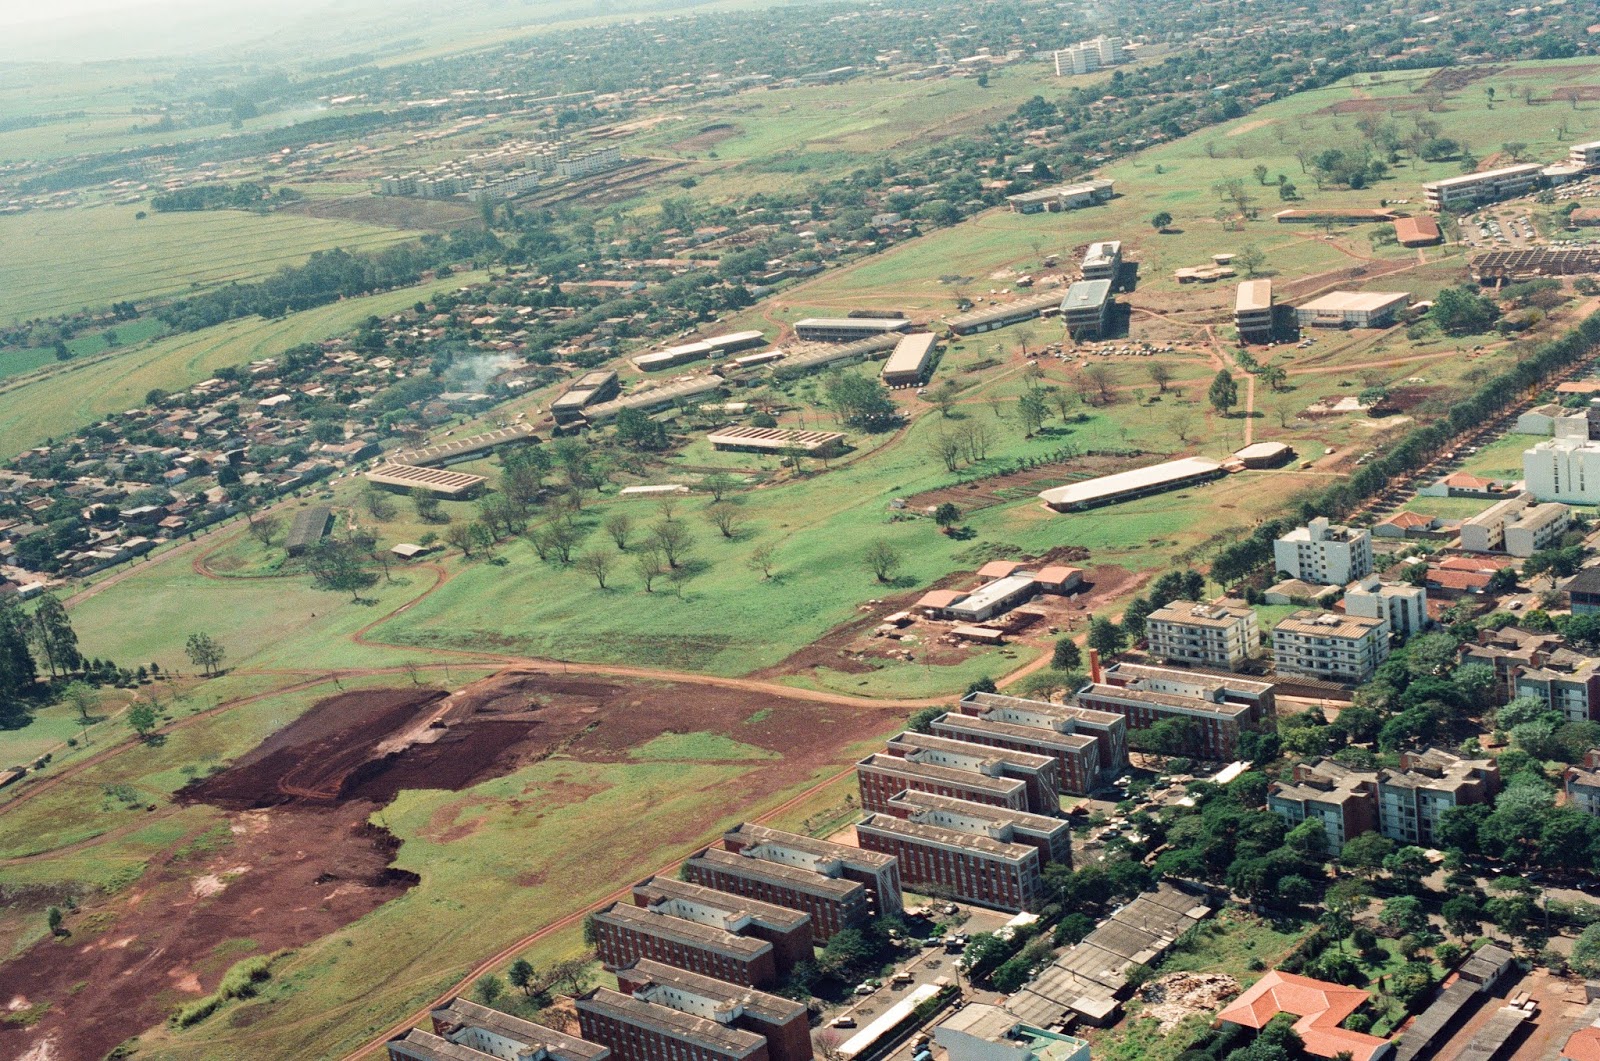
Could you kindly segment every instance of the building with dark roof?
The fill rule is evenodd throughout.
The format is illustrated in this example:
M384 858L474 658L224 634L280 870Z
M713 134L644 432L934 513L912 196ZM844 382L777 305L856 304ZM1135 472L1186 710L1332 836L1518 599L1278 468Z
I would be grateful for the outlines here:
M434 1035L454 1043L494 1057L537 1058L553 1061L605 1061L611 1056L608 1048L456 996L429 1013Z
M731 984L649 960L643 960L616 973L620 992L641 1001L714 1021L722 1026L761 1036L765 1039L771 1061L811 1061L813 1054L807 1007L800 1002Z
M322 540L331 528L332 520L332 510L327 506L318 505L303 509L295 515L285 539L285 546L287 554L292 557L301 555L309 548Z
M944 816L958 816L976 823L993 837L1034 847L1040 851L1041 862L1067 865L1071 864L1071 823L1064 818L1014 811L952 798L908 790L889 802L886 814L908 820L919 820L929 824L942 824Z
M1060 812L1060 771L1058 761L1052 756L996 746L988 746L937 734L905 731L886 741L886 754L916 762L984 772L1022 781L1026 788L1028 812L1054 816Z
M1012 912L1037 910L1045 900L1039 848L996 837L1006 835L1005 830L979 818L948 811L918 809L906 818L873 812L854 827L861 847L896 856L905 880L915 886L936 885L962 901Z
M1240 735L1272 708L1271 683L1202 672L1125 664L1101 669L1096 655L1091 657L1091 683L1076 693L1078 706L1121 715L1130 730L1147 729L1164 719L1183 718L1196 724L1197 754L1207 758L1234 759Z
M902 757L876 752L857 763L856 772L863 810L869 812L885 810L889 799L908 789L955 797L1017 810L1031 810L1026 782L1003 776L997 762L984 762L974 756L972 766L954 766L921 761L920 757Z
M596 952L606 969L615 971L645 957L748 987L760 987L776 983L779 978L773 944L717 925L618 903L591 915Z
M1570 609L1574 615L1585 615L1600 614L1600 567L1587 567L1579 570L1562 588L1569 595Z
M1058 754L1056 743L1072 737L1059 751L1066 752L1078 744L1078 738L1087 738L1092 744L1084 748L1081 762L1060 759L1063 771L1062 791L1074 794L1085 794L1097 787L1102 779L1120 774L1128 766L1126 722L1122 716L1075 705L1061 705L997 693L977 692L966 695L958 705L959 714L984 722L1049 732L1039 735L1040 747L1017 749L1036 751L1040 754ZM945 716L946 725L954 724L950 716ZM961 739L974 740L969 734ZM984 739L974 743L990 743Z
M786 862L771 861L748 854L708 848L692 856L685 864L684 877L693 883L805 912L811 916L813 937L823 944L840 930L863 927L874 914L866 887L859 883Z
M694 921L772 943L779 976L785 978L797 963L813 958L813 938L810 916L804 912L664 876L653 876L635 885L632 893L635 904L651 911Z
M880 915L896 915L902 911L901 886L897 863L892 857L751 823L742 823L723 835L723 846L730 852L807 870L825 877L855 882L865 887L873 911Z
M638 999L606 988L598 988L574 1000L583 1037L608 1046L619 1061L773 1061L764 1036L723 1025L714 1020Z

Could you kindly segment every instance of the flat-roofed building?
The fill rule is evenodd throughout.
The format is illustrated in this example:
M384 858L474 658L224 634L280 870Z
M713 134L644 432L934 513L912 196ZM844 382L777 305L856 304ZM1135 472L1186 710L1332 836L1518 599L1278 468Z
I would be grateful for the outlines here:
M1437 212L1449 209L1459 209L1513 197L1538 187L1542 182L1542 166L1536 162L1505 167L1424 183L1423 187L1427 209Z
M653 876L635 885L632 894L635 904L650 911L690 920L772 943L779 977L786 977L796 964L812 959L814 941L809 914L744 896L662 876Z
M450 1043L477 1051L482 1055L524 1061L543 1059L550 1061L606 1061L612 1056L608 1048L456 996L430 1011L433 1035ZM400 1054L404 1057L417 1057L417 1054Z
M952 712L933 721L930 731L936 735L975 744L1047 755L1057 760L1058 786L1064 794L1084 795L1100 785L1101 773L1096 739L1088 735L1020 725Z
M1337 291L1319 297L1296 308L1297 321L1300 327L1373 328L1386 327L1393 323L1396 315L1408 305L1410 297L1409 292L1369 292Z
M882 813L871 813L854 827L861 847L896 856L906 881L913 885L939 885L966 902L1013 912L1038 910L1045 900L1040 855L1038 848L991 837L992 824L947 813L940 818L953 824L935 825Z
M903 910L898 866L893 858L852 847L751 823L742 823L722 836L727 851L797 867L830 878L842 879L860 884L866 889L872 908L878 915L897 915Z
M811 916L814 939L823 944L840 930L863 927L874 913L866 888L858 882L831 876L798 865L769 861L746 854L710 848L695 854L685 864L685 877L692 882L805 912Z
M1253 724L1276 715L1275 688L1272 682L1237 674L1178 669L1120 661L1108 667L1100 667L1097 653L1091 653L1091 680L1115 686L1126 686L1199 698L1247 709L1246 724Z
M1082 75L1093 72L1108 66L1117 65L1126 61L1126 47L1120 38L1103 37L1082 41L1063 49L1056 50L1051 54L1056 76Z
M320 505L306 508L296 513L285 539L286 554L293 557L302 554L325 537L332 525L332 512L331 507Z
M915 762L983 773L1022 781L1026 785L1028 811L1055 816L1060 810L1060 773L1058 761L1053 756L989 745L971 743L957 738L907 730L886 741L886 754ZM882 804L869 809L883 809Z
M1377 776L1371 772L1352 769L1331 759L1321 759L1316 762L1296 764L1291 782L1276 781L1269 785L1266 806L1292 826L1307 820L1319 820L1327 834L1329 852L1337 854L1348 839L1377 829Z
M1327 517L1317 517L1304 526L1290 530L1274 542L1274 559L1276 570L1287 577L1318 585L1344 585L1372 574L1374 566L1370 530L1331 524Z
M882 810L892 798L907 789L929 792L1020 810L1030 809L1027 786L1022 780L1001 776L997 763L989 762L984 770L955 767L923 762L915 758L876 753L857 763L857 776L863 810Z
M1252 279L1240 283L1237 288L1234 321L1241 340L1248 342L1266 342L1272 338L1274 330L1274 311L1272 285L1270 279Z
M1093 179L1076 183L1034 190L1007 196L1007 202L1012 212L1026 214L1042 212L1056 212L1081 208L1110 200L1114 195L1114 182L1106 179Z
M551 404L551 413L557 424L566 424L583 419L583 411L588 406L613 399L620 393L619 378L614 370L594 370L583 375L563 394Z
M766 1037L723 1025L714 1020L638 999L620 992L598 987L575 1000L579 1026L584 1037L611 1047L616 1061L772 1061Z
M659 371L703 360L710 357L716 349L706 342L693 342L669 347L665 349L635 357L632 363L641 371L648 372Z
M1542 700L1553 710L1558 711L1570 722L1600 721L1600 660L1561 646L1544 655L1539 663L1518 667L1514 676L1512 694L1516 696L1533 696Z
M1460 663L1477 663L1489 666L1495 674L1495 693L1501 704L1513 697L1518 675L1527 670L1545 667L1557 652L1565 651L1565 639L1557 633L1525 629L1514 625L1479 631L1477 641L1463 646Z
M1591 169L1600 168L1600 140L1570 145L1569 151L1569 162L1585 169Z
M1061 705L997 693L973 692L964 697L957 708L960 714L980 721L1043 731L1039 749L1021 748L1051 755L1055 747L1050 736L1093 739L1092 756L1062 759L1064 791L1082 795L1099 787L1100 780L1121 774L1127 767L1127 723L1121 715L1070 705Z
M910 330L910 321L902 318L850 317L846 318L807 318L794 323L795 336L804 341L827 342L850 342Z
M1382 769L1377 774L1378 828L1383 835L1400 843L1428 848L1435 846L1436 831L1442 814L1455 807L1491 803L1500 789L1500 775L1495 759L1467 759L1442 749L1430 748L1422 751L1402 753L1400 769Z
M1083 280L1106 280L1114 283L1118 277L1122 262L1122 242L1117 240L1109 240L1090 243L1080 266Z
M715 450L770 453L779 454L795 451L808 455L835 454L843 449L846 436L839 432L796 430L737 425L719 429L708 434L707 440Z
M1391 635L1408 637L1425 629L1428 624L1426 587L1403 583L1382 581L1378 575L1370 575L1363 579L1353 582L1346 588L1344 602L1346 613L1353 616L1385 620Z
M885 363L881 375L884 384L891 387L914 386L924 382L935 353L937 338L932 332L910 334L901 338Z
M1226 472L1219 462L1205 458L1186 458L1044 490L1038 495L1047 507L1059 512L1077 511L1133 499L1198 484L1222 477Z
M1174 601L1147 615L1145 628L1149 654L1166 661L1201 667L1216 667L1231 671L1241 670L1260 646L1260 633L1254 608L1185 601Z
M640 958L649 958L748 987L763 987L779 981L773 944L753 937L741 935L725 928L618 902L589 916L594 928L596 953L606 968L612 971L632 964Z
M1167 719L1183 719L1193 723L1195 731L1194 755L1215 759L1230 759L1236 756L1239 736L1249 724L1251 708L1245 705L1227 703L1215 690L1199 685L1190 685L1186 693L1148 688L1142 681L1120 686L1093 682L1076 692L1078 706L1118 714L1125 719L1130 730L1145 730Z
M1009 611L1039 594L1040 587L1033 573L1023 571L993 580L972 591L942 610L948 618L967 623L979 623Z
M945 322L954 335L965 335L986 332L1038 317L1043 314L1057 310L1060 302L1059 292L1047 292L997 305L977 306L966 312L950 318Z
M1592 816L1600 816L1600 750L1592 749L1586 753L1580 764L1569 766L1564 775L1564 785L1569 804Z
M1280 673L1302 675L1322 680L1351 684L1368 681L1389 653L1388 622L1380 619L1305 610L1301 610L1281 620L1272 633L1274 663Z
M1038 849L1043 862L1070 865L1072 861L1071 846L1071 823L1064 818L1015 811L948 797L907 790L890 801L884 813L904 819L921 821L926 824L947 824L943 816L953 815L984 824L997 839L1030 845Z
M1585 437L1558 437L1541 441L1523 453L1523 466L1526 489L1541 501L1552 501L1588 505L1600 504L1600 442L1591 441Z
M764 1037L771 1061L810 1061L814 1057L807 1007L800 1002L728 983L646 959L616 973L620 992L641 1001L713 1021L720 1025Z
M408 492L420 490L445 499L463 499L472 497L481 491L487 479L482 476L432 467L423 467L392 462L384 462L363 473L363 478L369 482L392 490Z
M720 355L734 353L763 345L765 341L763 333L758 330L746 330L737 332L718 335L706 338L704 342Z
M389 1040L386 1046L388 1061L494 1061L495 1055L457 1044L421 1029L414 1028Z
M656 411L718 391L724 386L724 381L716 376L700 376L677 380L658 386L650 386L611 400L597 403L584 409L584 418L591 424L603 424L614 418L624 409L646 412Z
M1114 302L1111 296L1111 280L1099 279L1078 281L1070 286L1060 304L1060 313L1067 332L1075 340L1098 340L1109 332Z

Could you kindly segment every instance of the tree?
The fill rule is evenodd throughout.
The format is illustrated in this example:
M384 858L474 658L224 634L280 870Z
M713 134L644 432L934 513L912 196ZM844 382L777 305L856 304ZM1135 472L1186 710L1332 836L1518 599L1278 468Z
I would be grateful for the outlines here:
M653 544L648 544L634 555L636 569L644 583L647 594L653 591L653 582L668 570L666 562L660 549Z
M1339 864L1369 878L1375 876L1384 864L1384 860L1394 852L1396 846L1394 841L1376 832L1365 832L1350 838L1344 842L1338 856Z
M1019 397L1017 402L1019 418L1024 426L1025 437L1032 438L1049 416L1049 407L1045 397L1035 390L1028 390Z
M1427 915L1418 899L1407 894L1388 899L1384 904L1378 916L1379 923L1398 934L1415 933L1427 928Z
M633 526L632 518L625 512L617 511L608 515L602 523L603 530L614 542L619 551L626 551Z
M412 501L418 516L423 522L432 523L443 522L444 520L440 507L440 499L430 491L421 487L415 487L411 492Z
M1600 976L1600 924L1591 924L1583 930L1573 946L1569 964L1574 971L1585 977Z
M73 672L81 666L82 658L78 650L78 639L68 614L59 597L52 593L46 593L40 599L33 616L29 638L45 659L52 677Z
M353 601L360 601L359 591L375 584L378 577L364 568L362 555L353 543L329 538L315 544L306 551L306 565L317 589L335 592L351 592Z
M511 985L521 990L531 998L536 976L535 967L525 959L519 958L512 962L507 972L507 979Z
M1253 244L1248 244L1237 255L1239 263L1246 271L1248 276L1255 276L1265 261L1265 255L1260 248Z
M930 452L943 464L948 472L954 473L958 471L964 448L962 438L954 433L941 430L932 434L928 444Z
M947 713L947 708L935 706L920 709L912 714L908 720L907 727L913 732L926 734L930 732L932 722Z
M604 590L606 586L606 579L618 561L614 553L603 549L592 549L579 554L574 562L576 567L595 578L599 589Z
M776 546L771 543L763 543L754 549L746 562L748 567L754 570L760 571L765 579L770 579L776 562L777 552Z
M474 984L474 992L481 1003L487 1006L491 1006L503 996L505 988L505 982L498 976L491 973L479 977Z
M59 907L52 905L47 908L47 924L52 936L59 937L67 934L63 926L64 920L63 912Z
M714 502L704 510L705 518L726 538L731 539L737 537L744 525L745 521L740 507L730 502Z
M694 538L690 531L680 523L663 521L652 526L648 538L649 545L665 560L669 569L677 570L687 558L694 543Z
M140 740L148 742L157 726L158 720L154 706L142 700L132 705L127 713L127 721Z
M898 417L898 412L887 390L876 380L859 374L838 372L829 376L824 384L825 399L845 424L867 430L881 430L893 424Z
M942 417L948 418L957 401L960 390L959 386L952 380L946 379L927 396L938 408Z
M1159 233L1164 233L1173 222L1173 217L1168 211L1160 211L1153 216L1150 220L1152 227Z
M937 506L933 514L933 518L936 524L947 534L952 528L960 524L962 514L956 505L947 501Z
M1215 409L1225 417L1229 415L1229 410L1238 403L1238 384L1227 370L1223 368L1214 378L1208 390L1208 399Z
M1114 370L1106 363L1097 361L1083 369L1082 375L1095 389L1102 404L1110 404L1114 397L1114 387L1116 383L1116 376Z
M1267 184L1268 172L1268 167L1263 164L1258 164L1253 167L1252 172L1259 185L1264 186Z
M886 583L892 581L902 562L901 555L887 539L878 538L869 544L863 559L879 583Z
M1173 370L1169 364L1160 361L1151 363L1148 367L1149 378L1158 386L1159 393L1165 394L1173 377Z
M1170 426L1180 443L1187 445L1191 441L1194 422L1194 414L1188 410L1180 410L1171 417Z
M1126 643L1126 634L1118 624L1104 617L1097 616L1092 619L1088 630L1087 641L1088 647L1098 652L1103 656L1113 656L1122 651Z
M1070 635L1063 635L1055 644L1052 656L1052 667L1059 670L1070 671L1076 671L1081 665L1081 651Z
M208 676L216 674L218 666L226 656L226 649L208 633L192 633L186 641L185 650L187 656L194 665L201 667Z
M732 476L722 472L715 472L702 479L701 486L712 495L713 501L721 502L734 487L735 481Z
M277 516L270 514L263 514L249 519L248 529L251 536L264 547L271 548L282 527L282 520Z

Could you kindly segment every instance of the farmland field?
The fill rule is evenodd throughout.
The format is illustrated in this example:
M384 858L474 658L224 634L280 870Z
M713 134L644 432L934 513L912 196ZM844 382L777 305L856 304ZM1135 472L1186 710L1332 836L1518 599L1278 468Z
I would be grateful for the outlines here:
M143 221L134 218L147 204L24 213L0 218L0 243L8 248L0 264L0 288L5 289L4 312L7 319L49 316L129 300L139 303L181 295L225 283L260 278L284 266L301 264L314 251L342 248L351 252L376 249L413 237L413 233L388 228L281 213L257 214L232 210L149 214Z

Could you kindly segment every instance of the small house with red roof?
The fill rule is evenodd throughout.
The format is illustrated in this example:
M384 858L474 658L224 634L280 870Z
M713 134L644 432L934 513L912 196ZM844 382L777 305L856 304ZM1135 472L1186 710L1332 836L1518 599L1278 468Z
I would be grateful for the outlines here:
M1344 1054L1354 1061L1382 1061L1393 1056L1393 1044L1385 1039L1340 1027L1343 1021L1367 1002L1370 997L1366 991L1273 969L1218 1014L1219 1021L1259 1030L1280 1012L1299 1016L1292 1029L1300 1036L1307 1054L1332 1059Z

